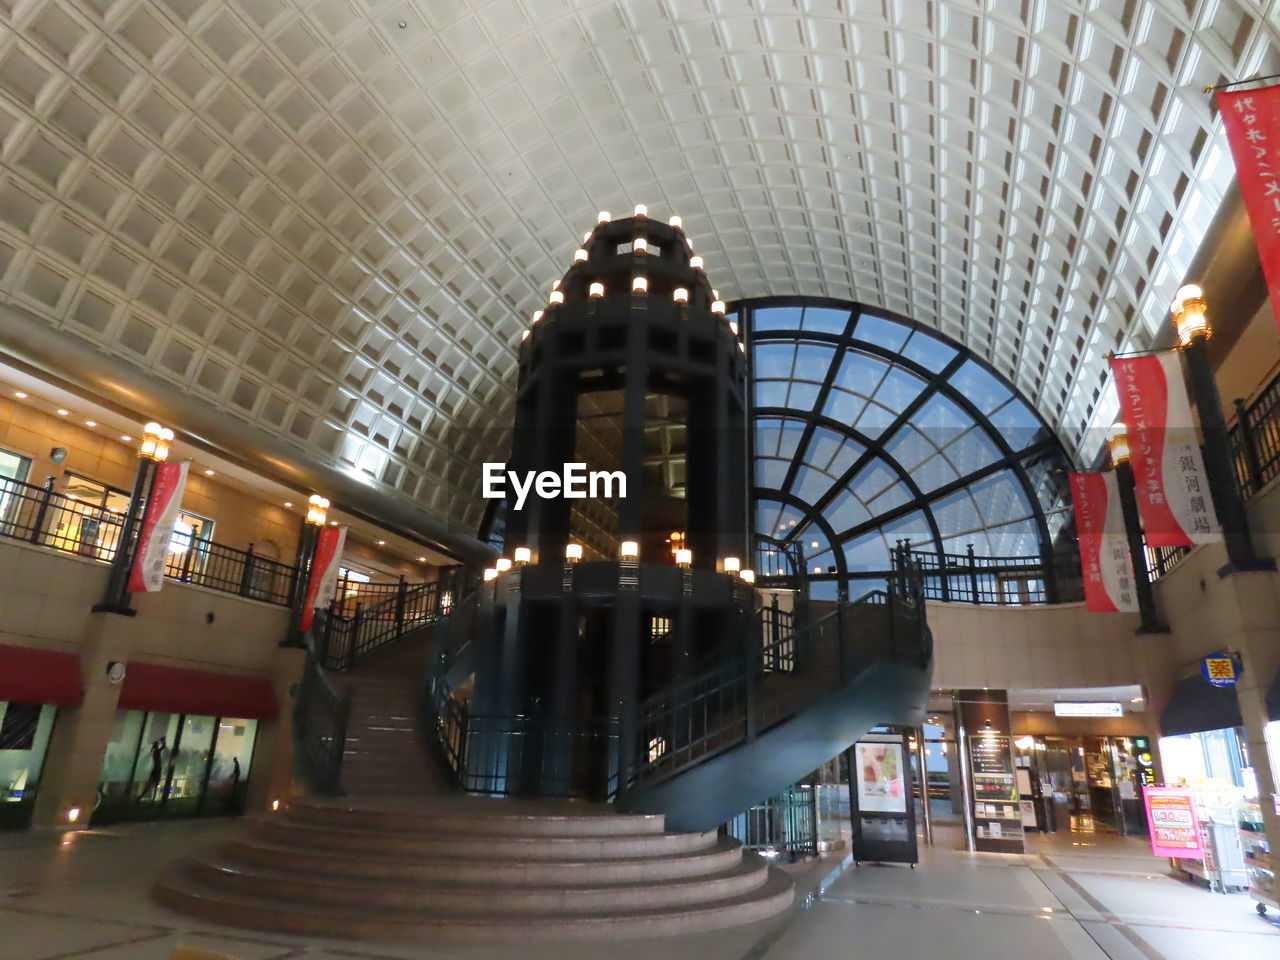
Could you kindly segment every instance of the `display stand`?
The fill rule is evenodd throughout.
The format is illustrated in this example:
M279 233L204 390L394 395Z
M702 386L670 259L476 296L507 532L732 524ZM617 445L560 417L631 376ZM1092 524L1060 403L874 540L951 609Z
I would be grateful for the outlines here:
M848 750L850 781L850 806L854 862L908 863L913 867L918 861L911 762L901 733L868 734Z
M961 757L967 790L966 824L968 848L976 851L1022 854L1024 849L1023 819L1010 736L1007 698L1003 691L963 690L955 692L954 699L961 725Z

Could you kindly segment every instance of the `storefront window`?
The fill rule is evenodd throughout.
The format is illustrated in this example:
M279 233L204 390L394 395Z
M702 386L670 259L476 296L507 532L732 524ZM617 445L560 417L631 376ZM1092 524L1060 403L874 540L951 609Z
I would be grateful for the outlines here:
M22 829L29 824L47 747L56 711L53 705L0 702L0 829Z
M244 796L256 734L257 720L124 711L117 714L113 737L105 756L93 822L99 824L119 821L234 814L242 812Z

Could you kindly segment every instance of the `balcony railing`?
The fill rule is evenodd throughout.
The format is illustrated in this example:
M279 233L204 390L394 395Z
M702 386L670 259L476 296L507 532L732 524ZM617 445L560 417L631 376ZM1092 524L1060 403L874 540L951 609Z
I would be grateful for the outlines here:
M1062 557L1050 567L1041 556L1021 557L1002 557L980 556L971 550L965 554L939 553L928 551L912 551L912 557L923 577L925 600L996 605L1020 605L1074 602L1083 599L1083 586L1074 557Z
M40 487L8 478L0 478L0 536L107 563L114 559L119 547L124 514L53 491L52 484ZM297 568L255 554L252 547L243 551L175 531L170 538L165 565L166 578L288 607Z

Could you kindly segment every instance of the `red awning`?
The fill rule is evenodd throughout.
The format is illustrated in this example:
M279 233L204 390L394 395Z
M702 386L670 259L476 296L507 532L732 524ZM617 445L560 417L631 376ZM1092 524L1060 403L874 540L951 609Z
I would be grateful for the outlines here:
M72 653L10 645L0 644L0 701L65 705L78 705L83 697L84 687L79 657Z
M263 677L218 673L129 661L118 704L120 709L253 719L272 719L278 714L278 704L270 681Z

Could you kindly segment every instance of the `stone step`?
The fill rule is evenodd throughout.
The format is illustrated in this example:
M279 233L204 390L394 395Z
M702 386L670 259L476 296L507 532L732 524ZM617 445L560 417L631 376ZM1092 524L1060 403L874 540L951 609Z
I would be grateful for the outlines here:
M489 858L448 859L403 853L393 857L353 854L336 857L322 849L291 847L257 838L240 838L225 842L222 851L238 860L267 868L344 878L354 883L373 877L411 882L432 881L446 877L460 884L505 884L514 888L539 885L604 884L633 883L690 877L728 869L741 862L743 855L738 841L720 837L715 845L704 849L670 855L609 859L519 860L512 856Z
M289 807L286 814L290 819L318 825L360 829L443 833L452 836L514 836L529 839L541 836L588 837L663 836L665 818L659 814L620 814L579 803L493 800L460 796L426 804L349 804L338 798L298 798Z
M158 881L153 893L162 904L209 921L274 932L364 940L472 943L516 943L671 936L736 926L767 918L787 908L793 901L793 884L786 874L770 866L765 884L741 894L707 902L651 909L631 909L599 914L573 913L532 914L507 911L499 900L488 913L431 916L418 911L383 907L324 904L285 899L271 899L219 889L182 872L173 871Z
M716 843L716 832L627 836L504 836L409 834L401 830L343 829L308 823L277 815L260 819L251 825L251 835L288 846L328 850L332 852L381 854L400 853L433 857L465 857L508 858L520 860L611 859L675 854L708 848Z
M576 884L531 886L515 889L504 883L461 885L451 875L446 883L439 876L413 884L383 876L354 886L348 878L264 867L230 856L188 862L187 871L203 884L241 894L319 904L397 908L434 916L458 914L477 915L492 913L497 905L508 913L587 914L648 909L709 902L742 895L763 886L767 880L767 864L753 853L726 870L689 877L616 884L593 884L579 875Z

